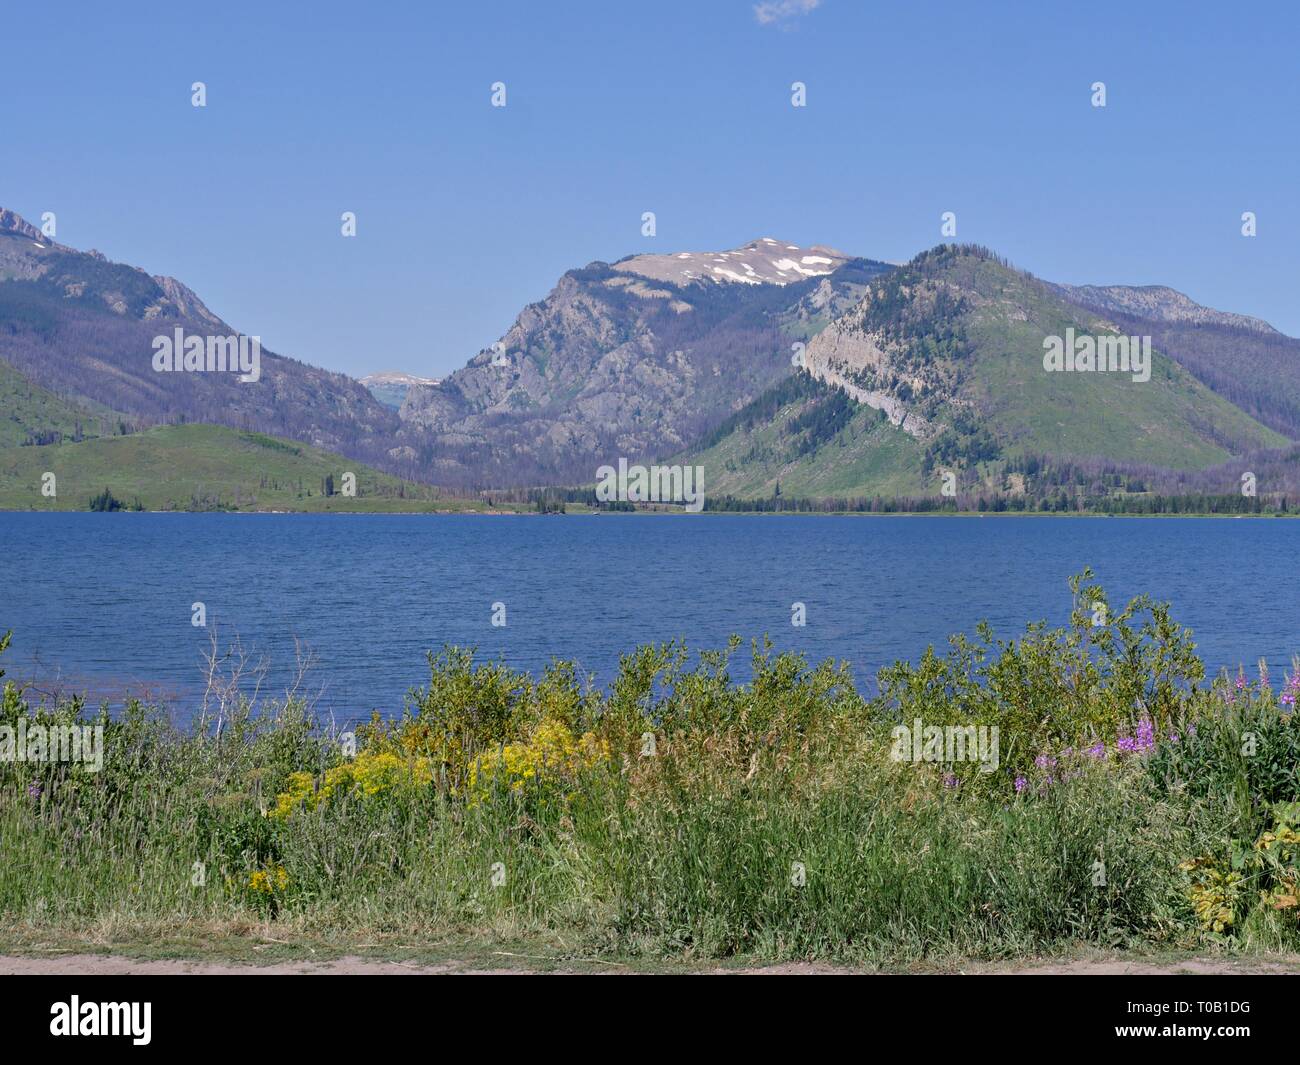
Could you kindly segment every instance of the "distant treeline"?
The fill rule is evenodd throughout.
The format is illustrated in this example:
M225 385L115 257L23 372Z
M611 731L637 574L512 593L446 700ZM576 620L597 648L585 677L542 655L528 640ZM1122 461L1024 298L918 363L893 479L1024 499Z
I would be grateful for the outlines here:
M778 493L764 498L739 498L733 495L706 496L704 510L712 512L760 513L1062 513L1165 514L1289 514L1296 510L1300 494L1263 494L1249 497L1240 493L1197 492L1179 495L1150 492L1139 494L1067 494L1063 489L1038 495L960 492L954 497L930 495L835 498L794 497ZM489 506L505 504L528 505L540 513L565 513L569 503L612 512L636 512L638 505L623 501L601 502L591 488L550 488L546 489L521 489L484 493Z
M1174 496L1152 495L1070 499L1064 495L1035 498L1020 496L958 494L954 497L928 496L882 497L839 499L816 499L775 496L758 499L739 499L731 495L706 498L704 510L716 512L780 513L1090 513L1115 514L1288 514L1294 506L1294 499L1235 495L1202 495Z

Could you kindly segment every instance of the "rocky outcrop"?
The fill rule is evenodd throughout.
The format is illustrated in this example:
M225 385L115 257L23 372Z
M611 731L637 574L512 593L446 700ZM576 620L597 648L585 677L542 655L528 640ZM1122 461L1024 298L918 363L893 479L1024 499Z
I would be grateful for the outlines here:
M850 329L839 323L833 323L808 344L805 359L805 368L814 378L839 388L858 402L884 412L892 424L923 440L928 435L930 427L926 419L890 391L883 388L863 387L863 381L877 382L888 377L891 367L890 357L872 336Z
M16 213L8 209L0 208L0 232L13 233L41 243L50 243L39 230Z
M176 317L202 322L217 328L224 328L224 324L216 315L212 313L193 291L176 279L165 276L154 276L153 280L162 292L164 298L146 308L144 317L148 319L159 317Z

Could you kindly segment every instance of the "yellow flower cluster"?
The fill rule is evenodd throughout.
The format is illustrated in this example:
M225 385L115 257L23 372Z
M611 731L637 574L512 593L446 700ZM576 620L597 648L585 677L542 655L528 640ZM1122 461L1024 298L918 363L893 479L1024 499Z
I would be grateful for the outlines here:
M256 870L251 873L247 887L249 891L255 894L267 896L283 892L289 887L289 877L283 866L276 862L276 864Z
M431 760L426 757L403 758L393 753L384 751L376 752L362 751L352 760L327 771L321 789L321 800L325 801L337 791L352 789L369 798L388 791L425 786L433 781L433 768Z
M429 758L421 756L404 758L392 752L362 750L351 760L327 770L317 791L313 775L306 772L294 772L288 777L288 790L278 795L272 816L285 820L298 808L313 809L341 793L353 793L369 798L388 792L425 786L433 780L433 763Z
M288 790L277 795L275 808L271 811L271 816L281 819L286 819L298 808L312 809L316 805L317 797L314 777L310 772L292 772L288 779Z
M609 743L588 732L577 738L564 723L547 718L535 727L527 742L504 745L496 750L477 759L469 768L469 789L471 802L479 801L488 794L496 781L504 781L513 790L522 790L527 784L544 779L573 780L580 772L608 761L610 757Z

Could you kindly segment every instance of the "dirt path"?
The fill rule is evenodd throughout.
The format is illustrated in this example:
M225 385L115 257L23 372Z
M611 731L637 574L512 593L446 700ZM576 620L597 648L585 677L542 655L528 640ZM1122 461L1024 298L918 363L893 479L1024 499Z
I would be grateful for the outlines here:
M100 954L62 954L52 957L0 956L0 975L46 975L69 974L102 975L175 975L198 974L225 975L326 975L337 974L384 975L592 973L612 974L634 972L630 967L605 962L561 963L543 968L532 967L526 957L504 954L496 964L487 959L418 963L348 956L324 961L269 962L263 965L211 960L142 959ZM1103 958L974 964L949 970L971 974L1084 974L1107 975L1204 974L1300 974L1300 956L1268 959L1196 958L1164 961ZM809 963L785 963L760 966L685 970L690 972L745 975L821 975L848 974L855 970L827 964Z

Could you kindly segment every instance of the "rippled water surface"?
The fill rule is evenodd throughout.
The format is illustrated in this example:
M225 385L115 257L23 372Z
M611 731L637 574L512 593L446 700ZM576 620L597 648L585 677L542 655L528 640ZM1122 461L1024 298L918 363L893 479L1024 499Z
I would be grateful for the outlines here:
M167 696L183 717L197 696L202 653L215 626L223 647L236 634L247 651L271 663L263 689L282 690L294 663L296 637L318 659L309 677L322 709L343 717L401 710L404 692L427 679L425 651L446 644L469 645L533 671L555 657L574 658L601 683L609 681L621 653L643 642L682 637L693 647L721 647L730 633L771 637L778 647L847 660L859 678L988 618L1000 635L1013 636L1031 618L1062 622L1069 610L1068 575L1091 564L1115 602L1143 591L1173 602L1175 617L1191 627L1210 669L1268 658L1277 677L1300 647L1300 524L1290 520L607 515L580 517L0 513L0 627L15 631L4 663L11 677L113 698L139 690ZM194 602L206 604L208 629L190 624ZM791 626L793 602L806 603L807 626ZM505 603L507 626L491 625L495 602Z

